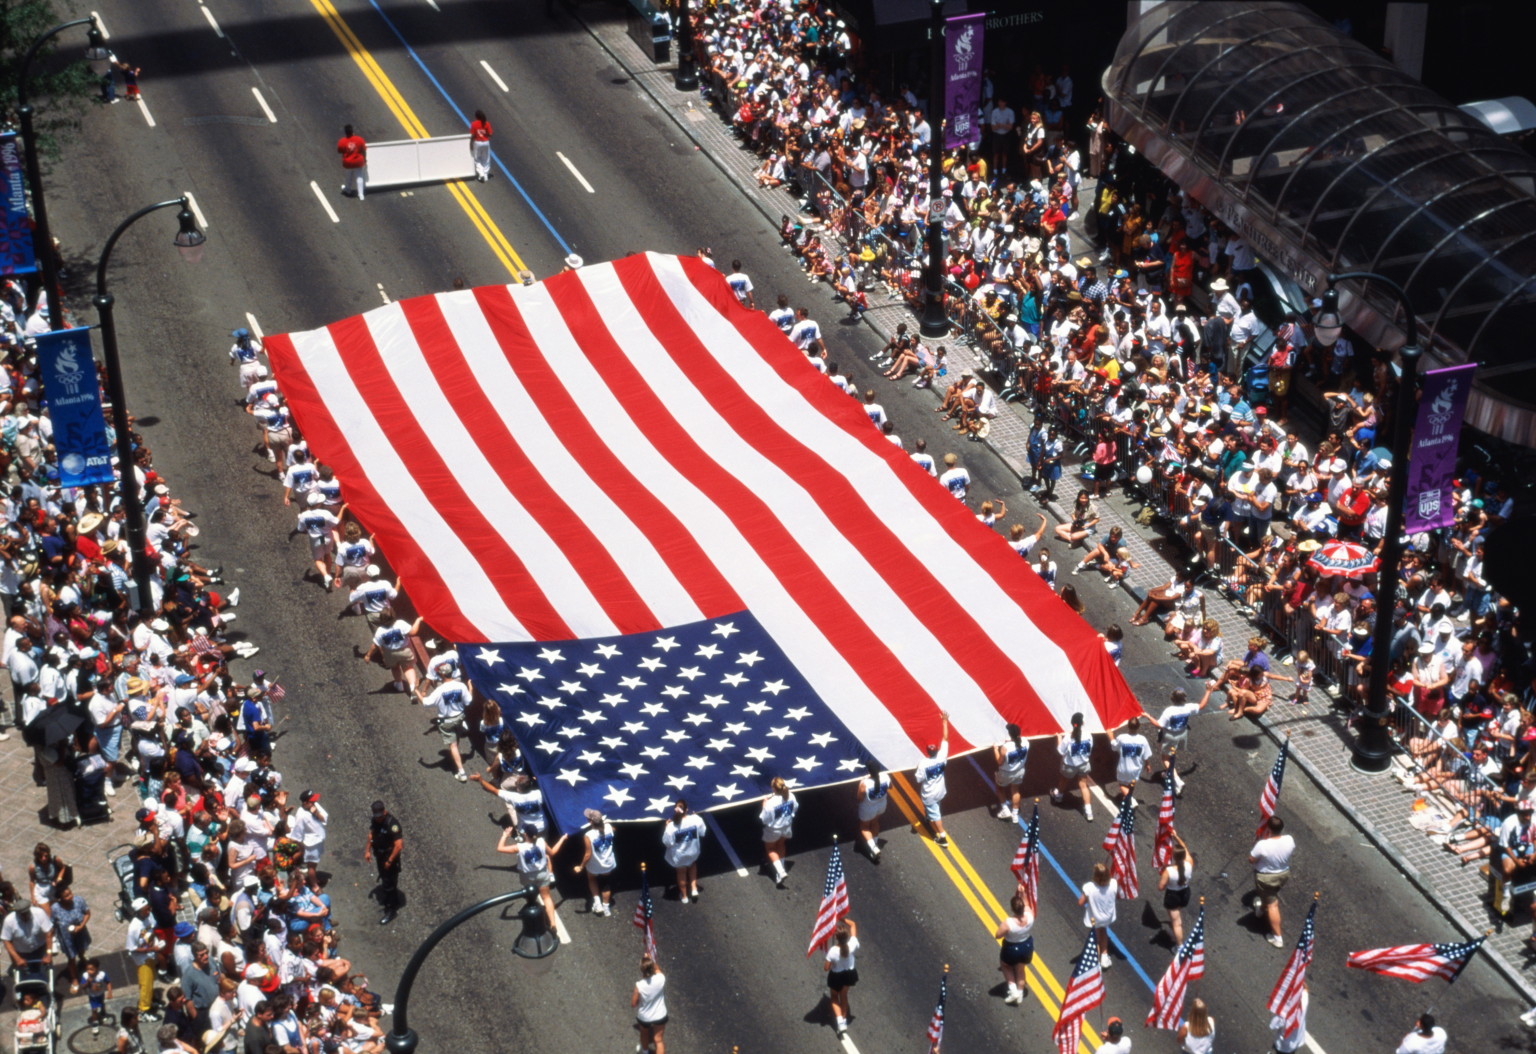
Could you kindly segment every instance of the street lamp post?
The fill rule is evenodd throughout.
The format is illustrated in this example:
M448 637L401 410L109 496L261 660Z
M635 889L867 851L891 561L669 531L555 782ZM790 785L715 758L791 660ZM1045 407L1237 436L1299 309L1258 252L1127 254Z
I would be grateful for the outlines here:
M33 120L34 110L29 100L28 85L30 65L44 44L62 31L79 25L90 25L89 39L92 52L101 49L102 38L94 16L62 23L47 31L34 41L19 63L16 85L17 108L27 176L30 187L34 226L34 248L48 305L47 319L51 330L63 329L62 297L47 211Z
M1365 774L1383 773L1390 767L1393 750L1388 725L1387 685L1402 553L1403 507L1406 495L1412 424L1415 408L1416 381L1421 355L1416 314L1404 290L1389 278L1369 271L1328 275L1329 286L1314 328L1321 344L1329 347L1338 340L1343 327L1338 308L1337 282L1356 279L1378 282L1393 291L1404 312L1407 341L1400 351L1401 374L1392 405L1391 470L1389 477L1386 520L1378 573L1377 612L1373 635L1366 706L1353 748L1352 767Z
M929 154L929 200L926 236L926 264L924 270L924 300L920 328L921 335L930 339L941 339L949 335L950 327L944 304L944 241L943 220L945 212L941 190L943 139L944 59L943 43L943 0L931 0L930 44L931 72L928 94Z
M179 229L173 243L191 263L199 259L206 236L198 227L187 198L181 197L151 205L139 210L120 223L107 240L97 267L97 291L93 301L99 315L120 477L120 496L125 513L133 586L137 593L135 608L144 613L151 605L149 561L145 551L147 535L142 500L134 467L125 394L115 325L114 298L107 288L107 271L112 251L122 234L134 223L152 212L171 207L179 207Z
M691 0L676 0L677 22L674 35L677 52L677 62L674 78L675 88L680 91L689 92L698 90L700 83L694 53L694 36L690 13Z
M547 944L543 939L549 936L543 908L539 902L537 888L530 886L484 900L466 908L442 923L419 945L407 963L397 987L392 1018L392 1029L385 1039L385 1047L393 1054L413 1054L419 1043L419 1036L408 1024L409 998L417 973L435 947L452 931L471 918L489 909L516 899L526 899L527 903L518 913L525 929L514 945L514 953L526 958L542 958L553 953L559 944L551 939ZM524 938L529 938L534 947L531 951L523 948Z

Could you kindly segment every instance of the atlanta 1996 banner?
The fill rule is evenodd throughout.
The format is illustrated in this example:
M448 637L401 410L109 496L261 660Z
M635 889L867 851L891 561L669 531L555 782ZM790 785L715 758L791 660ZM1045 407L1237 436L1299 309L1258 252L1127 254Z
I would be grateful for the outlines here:
M1451 493L1457 459L1460 431L1476 364L1467 364L1430 371L1424 375L1408 469L1409 473L1404 512L1405 533L1415 533L1449 526L1454 522L1455 506Z
M70 487L112 482L114 475L102 407L101 393L91 348L89 327L42 333L36 339L39 368L53 426L53 440L57 451L61 486Z
M975 142L981 137L978 119L981 96L983 69L983 41L985 12L953 17L946 20L945 55L945 118L944 147L951 149Z
M0 178L3 182L3 201L0 205L0 274L30 273L36 270L32 225L28 208L25 177L22 158L16 132L0 133Z

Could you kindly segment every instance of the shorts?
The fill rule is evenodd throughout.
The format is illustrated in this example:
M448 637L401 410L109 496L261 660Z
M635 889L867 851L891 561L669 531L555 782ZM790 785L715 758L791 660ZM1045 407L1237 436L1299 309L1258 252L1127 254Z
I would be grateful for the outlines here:
M269 430L267 434L268 445L287 446L292 444L294 440L294 434L292 428L286 427L275 430Z
M1176 890L1171 888L1164 890L1163 905L1165 909L1181 909L1187 907L1191 899L1191 890L1186 886L1185 888Z
M1167 757L1177 751L1182 751L1186 748L1188 740L1188 732L1176 734L1170 734L1164 733L1159 742L1159 746L1162 756Z
M348 566L342 567L341 574L343 586L349 589L354 589L368 578L366 566Z
M936 799L931 801L924 801L923 804L925 816L930 822L938 822L941 818L941 803L942 799Z
M637 1023L641 1028L658 1029L663 1027L669 1022L669 1015L663 1015L662 1017L654 1021L649 1022L643 1021L637 1018Z
M1032 936L1018 942L1003 942L1000 951L1000 963L1012 966L1028 965L1032 962L1034 955L1034 944Z
M463 712L447 717L440 717L438 723L438 731L442 740L446 744L455 744L464 730L465 718Z
M389 649L384 652L384 663L385 667L410 666L414 664L415 658L413 653L410 649L405 648L401 649Z
M762 839L764 843L774 843L786 840L792 836L792 828L785 828L781 829L765 827L763 830Z
M524 874L523 878L526 884L538 888L547 888L553 885L553 876L550 870L545 869L531 874Z
M312 558L318 560L329 560L333 549L333 543L329 536L310 537L309 541Z
M1061 774L1064 779L1075 780L1085 778L1090 774L1091 766L1079 766L1064 762L1061 767Z
M867 822L876 819L885 812L889 800L888 795L875 799L867 799L858 803L858 819L862 822Z
M1011 774L1002 768L998 768L994 774L994 779L997 786L1002 788L1017 786L1022 783L1023 777L1023 773Z
M1289 879L1289 870L1276 873L1255 873L1256 888L1262 901L1265 905L1277 902L1279 893Z
M853 987L858 983L859 977L856 969L841 971L831 971L827 977L827 985L830 990L838 991Z

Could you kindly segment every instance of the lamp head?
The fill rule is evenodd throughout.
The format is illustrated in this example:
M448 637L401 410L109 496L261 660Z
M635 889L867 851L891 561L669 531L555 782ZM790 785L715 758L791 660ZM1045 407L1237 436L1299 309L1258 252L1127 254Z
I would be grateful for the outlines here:
M1322 306L1314 320L1314 333L1319 344L1329 348L1337 343L1342 333L1343 324L1339 309L1339 299L1337 290L1331 283L1322 298Z
M198 263L202 254L202 248L207 239L205 233L199 228L195 216L184 198L178 216L179 230L173 241L173 243L189 263Z

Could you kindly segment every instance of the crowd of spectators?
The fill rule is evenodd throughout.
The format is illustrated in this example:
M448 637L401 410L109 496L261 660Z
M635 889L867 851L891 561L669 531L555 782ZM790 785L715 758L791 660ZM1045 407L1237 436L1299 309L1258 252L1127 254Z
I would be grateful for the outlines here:
M147 542L144 552L130 552L123 509L113 486L63 486L32 338L49 327L18 286L6 284L0 306L0 473L5 477L0 582L7 620L0 657L8 669L15 707L0 707L0 740L19 734L31 749L48 823L65 828L111 817L114 806L134 813L134 838L119 871L119 904L91 904L70 886L79 872L110 868L108 859L60 861L41 843L23 874L14 865L0 881L5 948L13 966L26 973L62 972L59 995L86 995L97 1031L113 982L138 993L119 1016L117 1049L218 1052L274 1050L381 1051L380 1003L341 955L322 863L328 819L317 792L291 790L274 764L274 707L286 692L260 669L238 682L229 661L254 657L260 649L231 630L240 590L222 591L221 570L195 561L196 518L172 493L141 434L130 432L134 471L146 496ZM89 919L115 913L129 925L126 949L92 948ZM134 975L111 977L101 964L121 949ZM139 597L133 583L134 563L147 564L150 596ZM243 379L259 384L261 370L242 369ZM158 1021L154 1036L140 1034L142 1024Z
M1297 666L1294 704L1316 703L1312 679L1334 686L1346 705L1363 700L1377 610L1375 574L1327 570L1341 542L1379 553L1385 529L1390 418L1396 381L1389 352L1358 345L1349 333L1324 346L1313 329L1316 300L1260 318L1256 252L1192 195L1163 178L1117 140L1099 113L1081 105L1069 71L1031 71L1019 110L986 79L977 142L941 154L940 197L929 200L928 159L941 139L915 90L881 91L858 68L857 47L822 4L742 0L714 5L698 19L696 38L706 88L739 136L763 156L759 182L798 190L809 218L785 216L782 233L813 279L828 281L855 312L881 291L920 306L925 225L938 208L945 234L946 301L955 339L974 343L985 366L943 386L946 351L898 332L882 360L887 378L937 387L966 435L981 439L1000 399L1032 408L1028 482L1041 499L1052 500L1066 464L1080 462L1086 486L1056 536L1086 553L1080 567L1118 578L1127 566L1099 529L1096 501L1110 487L1127 487L1190 546L1205 574L1182 571L1148 595L1133 624L1158 618L1194 677L1229 667L1216 621L1202 616L1211 588L1228 593ZM1515 612L1483 576L1484 539L1513 513L1513 497L1496 475L1468 469L1457 485L1455 527L1413 537L1402 565L1389 662L1397 729L1424 784L1451 789L1475 821L1497 825L1536 780L1530 656L1516 629ZM1264 668L1223 674L1220 691L1247 701L1238 714L1261 713L1273 699ZM1305 443L1293 426L1292 401L1304 389L1326 419L1321 440ZM1526 855L1536 837L1506 833L1503 843Z

